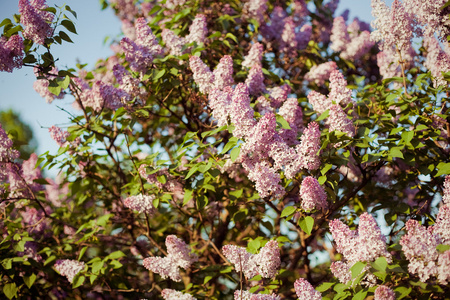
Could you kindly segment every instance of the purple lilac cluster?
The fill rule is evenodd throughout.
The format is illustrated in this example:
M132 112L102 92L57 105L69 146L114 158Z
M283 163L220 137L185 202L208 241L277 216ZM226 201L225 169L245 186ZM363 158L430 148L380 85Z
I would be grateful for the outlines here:
M263 50L264 52L263 45L259 43L253 43L251 47L248 54L244 57L244 61L241 63L242 67L250 68L254 66L255 65L260 65L262 64Z
M189 60L189 64L192 71L195 83L197 84L201 93L207 94L211 91L214 86L215 77L213 73L207 65L202 61L200 57L196 56L191 56Z
M181 292L171 289L165 289L161 291L161 296L166 300L195 300L198 299L188 294L185 294Z
M284 118L288 123L291 129L283 129L285 128L280 129L279 134L282 138L286 144L290 146L298 144L298 134L304 130L303 121L303 113L301 108L298 104L297 98L288 98L279 109L278 114Z
M388 287L384 285L381 285L377 287L374 294L374 300L395 300L396 298L394 291Z
M196 42L198 44L202 44L206 41L206 37L208 32L206 17L205 15L201 14L197 14L193 22L189 28L189 34L190 35L186 36L186 40L189 44L190 43Z
M184 54L183 50L183 46L187 44L185 38L177 36L172 30L165 28L162 31L161 35L162 39L166 46L170 50L170 54L176 56L180 56Z
M66 259L64 260L59 260L55 263L54 267L61 275L66 277L70 283L72 283L75 276L81 271L85 268L85 266L84 262L80 261Z
M296 148L297 152L303 168L310 170L317 170L320 165L320 153L321 143L320 138L321 134L320 131L319 126L316 122L312 122L308 124L308 127L304 131L301 140L300 144Z
M18 151L12 148L13 144L13 141L9 138L7 134L0 124L0 162L11 162L18 158L20 154Z
M0 39L0 71L12 72L16 68L21 68L23 64L24 50L23 43L23 39L18 35L12 35L8 40L3 35Z
M25 27L22 33L25 38L34 41L35 43L43 45L46 40L44 39L52 36L53 31L50 24L53 20L54 15L50 12L43 10L48 7L45 0L34 0L30 2L29 0L19 0L19 13L21 14L20 21Z
M234 293L234 300L280 300L282 299L278 296L274 294L254 294L248 291L238 290L237 289Z
M228 55L224 55L220 60L219 64L218 64L213 72L214 78L214 87L217 89L221 90L225 88L226 87L231 86L234 84L233 73L233 59Z
M266 14L267 6L267 0L250 0L244 4L243 13L244 11L243 16L247 19L255 19L261 24L263 24L264 20L264 15Z
M178 238L174 235L168 235L165 242L167 249L167 257L151 257L144 259L143 266L149 270L160 275L164 279L168 277L173 280L179 282L182 280L179 268L187 269L195 262L199 260L196 254L192 254L189 247L183 240Z
M135 1L133 0L111 0L110 2L115 9L117 15L120 19L133 20L138 14L139 13L138 6L135 5Z
M380 52L377 55L377 64L379 68L380 74L384 79L401 76L401 68L399 63L400 59L398 52L395 49L391 48ZM411 45L402 52L402 60L404 64L405 68L410 68L414 63L414 58L417 54Z
M232 87L225 87L223 90L213 89L208 96L209 104L212 110L212 114L214 118L218 121L218 126L222 126L228 124L229 110L232 99L233 91Z
M318 300L322 299L321 294L320 292L316 291L312 285L306 280L302 278L298 279L294 282L294 287L298 300Z
M35 67L34 72L36 77L42 76L47 77L42 79L38 79L33 83L33 87L36 92L42 97L45 98L47 103L51 103L53 100L57 99L61 99L64 97L64 93L62 91L57 95L56 95L51 92L50 92L48 88L50 83L49 80L52 80L56 78L58 73L58 69L54 67L52 67L52 68L48 74L45 74L41 73L39 69Z
M443 51L437 39L432 35L424 35L424 46L427 50L426 62L425 60L424 65L428 70L430 70L433 77L433 83L435 87L448 85L448 82L443 78L442 72L446 73L450 71L450 57L447 53Z
M329 78L332 71L336 70L337 68L337 64L333 61L329 61L331 62L328 62L313 66L309 71L309 72L305 74L305 80L314 82L315 84L320 85L324 84Z
M303 209L307 211L310 211L314 209L318 209L324 211L328 208L327 195L324 189L317 180L313 176L309 176L304 178L301 184L300 189L300 196L302 200L301 204Z
M152 63L154 57L162 54L164 49L159 45L155 36L144 18L138 18L135 23L136 37L135 41L130 40L128 37L125 37L121 40L120 45L122 50L125 54L126 61L130 64L130 67L133 71L138 72L145 73Z
M373 47L374 43L370 38L370 32L366 30L359 32L361 28L359 20L356 19L347 27L346 23L343 17L339 16L334 19L333 24L332 33L330 38L331 42L330 48L334 51L339 52L341 57L348 60L357 60L369 51Z
M230 262L234 264L236 272L243 272L245 277L248 279L252 278L257 275L260 275L264 278L273 278L277 274L281 264L279 247L277 241L268 241L265 246L261 248L259 254L252 254L247 252L245 248L233 245L227 245L223 246L222 251L224 255Z
M154 206L153 205L153 201L156 197L153 195L145 195L139 194L139 195L127 197L124 201L124 206L133 210L135 210L139 212L140 213L146 213L150 215L154 214L156 210Z
M52 139L61 147L67 142L67 137L71 134L67 131L64 131L60 128L54 125L53 124L48 130Z
M251 95L257 95L265 91L266 89L264 82L264 75L262 71L261 65L257 64L256 64L251 67L245 82Z
M345 261L337 262L332 263L331 268L333 275L338 278L341 282L346 284L352 278L348 270L358 261L369 262L375 261L379 257L386 257L388 261L391 261L391 255L386 249L386 238L382 235L381 231L372 215L364 212L360 217L358 229L354 231L350 230L349 227L337 219L330 221L329 226L334 240L336 244L337 251L343 255ZM372 274L368 274L366 277L370 276Z

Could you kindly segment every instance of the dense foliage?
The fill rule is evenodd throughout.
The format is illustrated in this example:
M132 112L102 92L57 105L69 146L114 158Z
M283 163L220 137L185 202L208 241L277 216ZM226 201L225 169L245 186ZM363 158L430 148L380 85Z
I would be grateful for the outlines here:
M19 67L34 67L37 80L33 88L49 102L72 98L80 114L68 116L72 125L64 129L53 126L48 131L61 148L57 153L33 154L22 163L4 127L0 127L1 290L7 298L60 299L86 298L107 299L316 299L444 299L450 296L450 178L448 101L450 61L448 7L445 1L395 0L390 8L382 0L371 0L375 19L371 34L369 24L334 14L339 1L306 0L280 1L265 0L223 1L165 0L161 1L101 0L102 8L112 7L122 22L124 38L111 43L116 55L100 60L92 71L81 65L58 70L58 60L51 55L51 48L70 41L76 29L72 20L78 16L69 6L49 8L43 0L19 0L19 15L1 21L0 70L10 72ZM58 178L42 178L40 169L58 169Z

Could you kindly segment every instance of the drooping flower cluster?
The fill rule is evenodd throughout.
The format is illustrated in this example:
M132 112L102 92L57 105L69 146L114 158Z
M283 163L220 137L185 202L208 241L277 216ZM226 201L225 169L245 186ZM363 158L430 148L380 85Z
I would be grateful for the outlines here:
M53 31L50 24L53 20L54 15L50 12L42 10L48 7L45 0L35 0L30 2L29 0L19 0L19 11L21 15L20 21L25 27L22 33L24 37L33 41L36 43L43 45L46 38L51 37Z
M24 49L23 46L23 39L18 35L12 35L8 40L3 35L0 39L0 71L12 72L16 68L21 68L23 64Z
M323 63L318 65L314 65L305 76L305 80L314 82L315 84L320 85L324 84L325 81L329 79L331 72L337 69L337 65L334 61L330 61L330 62Z
M145 195L139 194L139 195L127 197L124 201L124 206L133 210L135 210L139 212L140 213L146 213L151 215L155 213L156 209L153 205L153 201L156 197L153 195Z
M265 91L264 77L260 64L256 64L251 67L245 83L248 87L249 93L252 95L257 95Z
M288 123L291 129L283 129L285 128L280 129L279 134L287 145L289 146L298 144L298 134L304 130L303 121L303 113L301 108L298 104L297 98L288 98L279 109L278 114L284 118Z
M247 252L245 248L233 245L227 245L223 246L222 251L224 255L230 262L234 264L236 272L243 272L245 277L248 279L252 278L257 275L260 275L264 278L271 278L275 277L281 264L279 247L277 242L272 240L272 241L267 242L265 246L261 248L259 254L252 254Z
M400 57L397 51L393 48L389 48L377 54L377 64L379 68L380 73L384 79L401 76ZM402 55L401 60L405 68L410 68L414 63L414 58L416 55L415 51L411 45L405 49L401 54Z
M374 300L395 300L396 298L394 291L388 287L384 285L379 285L375 291L374 296Z
M166 300L195 300L198 299L188 294L185 294L181 292L171 289L165 289L161 291L161 296Z
M360 217L358 229L354 231L350 230L349 227L337 219L330 221L329 226L334 240L336 244L337 251L343 255L345 261L337 262L333 262L331 266L332 273L343 283L347 283L352 278L349 270L357 261L368 262L374 261L379 257L386 257L389 262L391 259L391 255L386 249L386 240L372 215L368 213L363 213Z
M223 90L213 89L208 96L209 104L212 110L212 114L214 118L218 121L218 126L222 126L228 124L229 109L232 100L233 90L231 87L225 87Z
M127 37L125 37L121 40L120 45L122 50L125 54L126 61L130 64L130 68L134 71L144 73L151 65L155 56L161 55L163 51L162 47L159 45L157 40L155 36L144 18L139 18L135 21L136 39L134 42Z
M52 139L61 147L67 142L67 137L71 134L67 131L64 131L60 128L56 126L52 125L48 130Z
M360 28L359 20L355 19L351 25L347 26L343 17L340 16L335 18L333 24L332 33L330 39L332 43L330 47L333 51L340 52L340 56L345 59L350 60L356 60L360 58L371 49L375 42L370 40L370 32L365 30L360 33L359 34Z
M322 299L321 294L320 292L316 291L312 285L306 280L302 278L298 279L294 282L294 287L298 300L318 300Z
M84 262L80 261L66 259L64 260L59 260L55 263L54 267L61 275L66 277L70 283L72 283L75 276L81 271L85 268L85 266Z
M196 262L198 258L196 254L192 254L189 247L182 239L178 238L174 235L168 235L165 242L167 249L167 257L151 257L144 259L143 266L149 270L160 275L164 279L168 277L173 280L179 282L181 281L181 276L179 268L186 269L190 267L192 263Z
M304 178L301 184L300 191L300 196L302 200L302 208L307 211L310 211L316 208L325 211L328 206L327 199L327 195L324 189L320 184L314 177L309 176Z

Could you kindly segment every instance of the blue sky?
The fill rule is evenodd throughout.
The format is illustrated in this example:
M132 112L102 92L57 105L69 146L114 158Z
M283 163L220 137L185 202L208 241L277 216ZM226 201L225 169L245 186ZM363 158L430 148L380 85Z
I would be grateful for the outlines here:
M56 106L60 106L72 112L71 105L73 100L69 97L63 100L57 100L48 105L33 89L34 75L31 68L25 67L12 73L0 72L0 111L11 108L20 113L22 119L32 126L35 136L39 143L38 154L41 154L48 150L52 153L56 153L58 148L56 144L49 136L48 127L55 125L62 127L68 124L68 115ZM47 0L49 6L68 4L78 14L78 18L75 22L78 35L70 34L74 44L66 43L52 47L53 56L61 58L57 64L60 68L64 66L73 67L77 62L87 63L92 67L98 58L105 58L111 55L112 51L103 42L106 36L115 37L120 34L121 24L111 10L101 11L99 1L93 0L70 0L66 1L54 0ZM341 0L337 13L339 15L346 9L350 9L350 21L356 16L362 20L368 22L372 20L370 4L370 0ZM18 13L18 1L10 0L0 0L0 21L6 18L11 18L13 14Z

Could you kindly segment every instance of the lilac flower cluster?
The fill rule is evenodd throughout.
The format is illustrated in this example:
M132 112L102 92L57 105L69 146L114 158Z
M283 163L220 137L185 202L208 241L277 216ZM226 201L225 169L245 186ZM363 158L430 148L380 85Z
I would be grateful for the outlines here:
M64 260L59 260L55 263L54 267L61 275L66 277L70 283L72 283L75 276L81 271L85 268L85 266L84 262L80 261L66 259Z
M28 39L32 40L36 43L43 45L46 38L51 37L53 32L50 24L53 20L54 15L50 12L42 10L48 7L45 0L35 0L30 2L29 0L19 0L19 11L21 15L20 21L25 27L24 31L22 32L24 37Z
M337 69L337 64L333 61L329 61L331 62L328 62L313 66L305 76L305 80L312 81L317 85L321 85L325 83L325 81L329 79L331 72Z
M266 12L267 8L267 0L250 0L244 4L243 12L244 11L243 17L247 18L248 19L252 19L252 18L257 20L259 24L263 24L264 20L264 16Z
M344 18L341 16L334 19L331 37L330 36L331 43L332 43L330 47L333 51L340 52L340 56L345 59L350 60L357 60L370 50L374 44L374 42L370 40L370 31L363 31L359 34L360 26L359 22L356 18L347 28Z
M259 254L252 254L247 252L245 248L232 245L227 245L223 246L222 251L224 255L230 262L234 264L236 272L243 272L245 277L248 279L252 278L257 275L260 275L264 278L271 278L275 277L281 264L279 247L277 241L268 241L265 246L261 248Z
M393 48L389 48L377 54L377 64L379 68L380 73L383 77L383 79L401 76L400 57L397 51ZM401 54L402 56L402 61L404 64L405 68L409 68L413 66L414 62L414 58L416 55L415 49L410 45L404 49Z
M360 216L360 220L358 229L354 231L350 230L349 227L337 219L330 221L329 226L334 240L336 244L337 251L343 255L345 261L337 262L333 262L331 266L332 273L343 283L347 283L351 278L349 270L357 261L370 262L374 261L379 257L386 257L390 262L391 258L391 254L386 249L386 240L376 222L374 218L369 213L365 213Z
M11 162L18 158L20 154L18 151L12 148L13 144L13 142L8 136L5 131L0 124L0 162Z
M379 285L375 291L374 296L374 300L395 300L396 298L394 291L388 287L384 285Z
M52 139L61 147L67 142L67 137L71 134L67 131L64 131L60 128L56 126L52 125L48 130Z
M156 185L159 189L164 189L167 191L174 193L183 193L183 186L171 175L169 173L167 169L161 169L159 170L155 173L151 174L147 174L146 168L149 166L145 164L141 164L139 168L139 174L144 178L145 178L148 183ZM165 176L166 180L164 184L159 181L157 177L159 176Z
M278 114L284 118L288 122L291 129L280 129L279 133L282 138L285 142L289 146L298 144L298 140L297 135L304 130L303 121L303 113L301 108L298 104L298 100L295 98L288 98L279 109Z
M328 207L327 199L327 195L324 189L320 184L314 177L309 176L304 178L301 184L300 189L300 196L302 200L302 208L307 211L310 211L316 208L325 211Z
M181 276L179 268L186 269L190 267L192 263L196 262L198 259L197 255L190 253L190 248L183 240L178 238L174 235L168 235L165 242L167 249L167 253L168 253L166 257L151 257L144 259L143 266L149 270L160 275L164 279L168 277L173 280L179 282L181 281Z
M320 292L316 291L312 285L306 280L302 278L298 279L294 282L294 288L297 296L299 300L318 300L322 299L321 294Z
M248 291L235 290L237 291L234 292L234 300L281 300L280 296L278 296L274 294L268 295L270 294L254 294Z
M251 95L257 95L265 91L266 88L264 82L264 75L262 71L261 65L257 64L256 64L251 67L248 75L245 82Z
M197 14L193 22L189 28L189 34L190 35L186 36L186 40L189 44L190 43L196 42L198 44L202 44L205 42L208 31L207 25L206 16L202 14Z
M319 126L316 122L312 122L308 124L308 127L304 131L301 140L300 144L296 148L297 152L303 168L310 170L315 170L319 168L320 164L320 154L319 152L321 147L320 136L321 136Z
M213 72L214 78L214 87L217 89L221 90L225 88L234 84L233 73L233 59L228 55L224 55L220 60L219 64L218 64Z
M163 41L170 51L170 54L176 56L180 56L184 54L183 50L182 49L185 44L186 46L186 39L182 37L178 37L172 30L165 28L162 31L161 36Z
M135 23L136 37L135 41L130 40L128 37L125 37L121 40L120 45L122 50L125 54L126 61L130 64L130 67L133 71L138 72L145 73L152 63L155 56L161 55L163 51L152 31L144 18L138 18Z
M253 43L251 47L249 53L244 57L244 61L241 63L242 67L250 68L254 66L255 65L261 65L262 63L263 49L263 45L259 43Z
M153 205L153 201L156 197L153 195L145 195L139 194L139 195L127 197L124 201L124 206L133 210L135 210L139 212L140 213L146 213L150 215L154 214L156 210L154 206Z
M35 68L34 71L36 77L40 76L44 76L47 78L42 79L38 79L33 83L33 87L36 92L42 97L45 98L47 103L51 103L53 100L57 99L61 99L64 97L64 93L62 91L57 95L56 95L51 92L50 92L48 88L50 83L49 80L52 80L56 78L58 73L58 69L54 67L50 70L49 74L42 74L38 68Z
M165 289L161 291L161 296L166 300L195 300L198 299L188 294L185 294L181 292L171 289Z
M435 87L448 85L448 83L443 77L442 72L446 73L450 71L450 57L447 53L443 51L437 39L432 35L424 35L424 45L427 50L426 62L425 60L424 65L428 70L430 70L433 77L433 83Z
M16 68L21 68L23 64L24 51L23 44L23 39L18 35L13 35L8 40L3 35L0 39L0 71L12 72Z
M208 94L212 89L214 85L215 78L213 73L207 65L202 61L200 57L196 56L191 56L189 60L189 64L192 71L195 83L197 84L201 93Z

